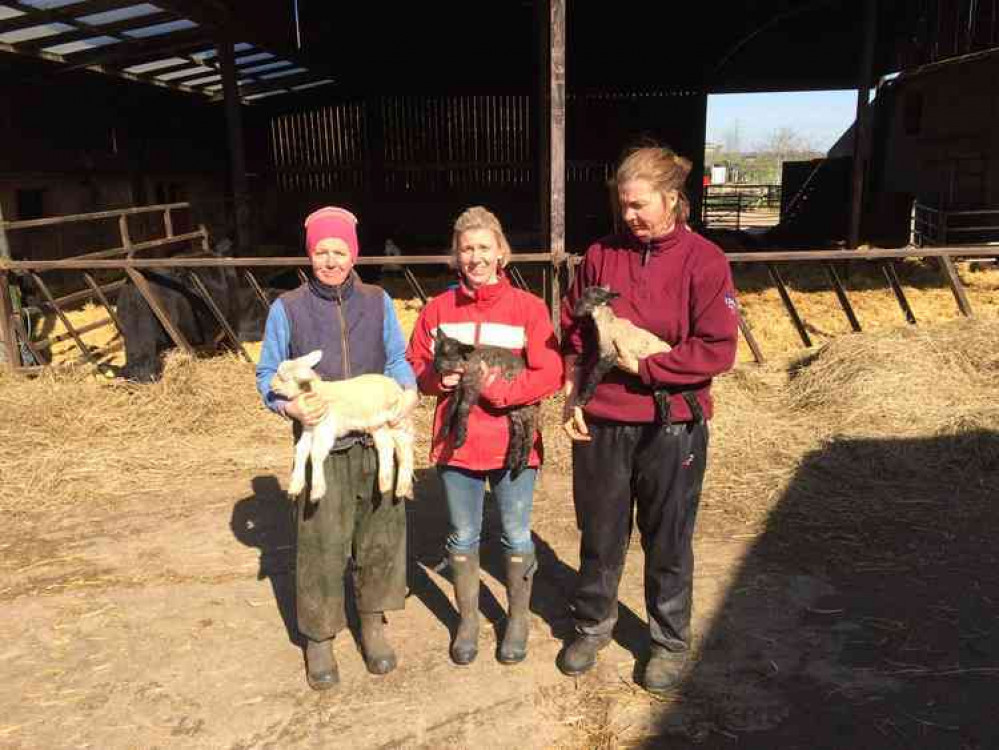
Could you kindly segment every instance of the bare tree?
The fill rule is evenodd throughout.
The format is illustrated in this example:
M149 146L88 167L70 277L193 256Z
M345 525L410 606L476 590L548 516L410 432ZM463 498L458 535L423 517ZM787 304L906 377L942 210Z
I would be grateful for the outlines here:
M795 158L812 158L819 153L813 148L808 139L790 127L781 127L771 132L758 146L757 151L761 154L769 155L773 161L774 174L773 179L779 181L782 173L782 166L784 162Z
M759 146L758 151L775 155L782 160L791 155L803 153L812 151L806 138L790 127L782 127L771 132Z

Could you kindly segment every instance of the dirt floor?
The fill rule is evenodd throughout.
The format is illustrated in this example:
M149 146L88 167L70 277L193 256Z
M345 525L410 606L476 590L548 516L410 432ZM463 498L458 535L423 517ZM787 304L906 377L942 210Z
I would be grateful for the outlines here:
M646 651L640 547L634 539L622 586L619 627L595 670L579 680L563 677L553 663L570 626L567 604L579 562L565 438L556 431L558 403L545 405L547 464L537 493L533 524L540 561L534 594L530 657L521 666L501 666L493 657L505 596L499 581L498 520L488 504L483 609L488 621L478 662L464 669L451 664L446 653L456 618L447 579L438 571L447 521L435 475L422 467L410 516L410 595L405 611L390 616L390 636L400 656L400 668L384 678L367 675L353 634L337 639L342 686L322 695L307 688L293 614L293 525L284 487L291 460L287 426L261 408L252 388L252 367L238 360L173 361L162 384L140 387L81 379L0 380L0 419L0 675L0 749L173 748L241 750L327 748L753 748L920 748L976 750L999 747L999 691L999 547L999 406L999 325L982 321L844 337L785 366L743 367L715 383L719 412L712 425L712 451L696 537L695 657L683 685L662 699L649 696L634 683ZM420 435L429 433L429 403L419 409Z
M510 747L955 748L995 748L999 734L990 718L999 706L993 686L998 669L986 657L996 653L994 515L977 519L958 540L938 517L928 516L908 559L850 566L851 528L824 547L794 524L794 492L762 534L745 533L716 513L703 515L697 546L696 628L701 637L698 660L683 687L665 700L650 698L634 685L635 660L645 653L639 550L633 549L625 579L617 637L594 672L576 681L559 675L553 661L569 625L565 604L577 564L576 537L565 477L547 473L538 496L535 527L542 568L535 589L531 655L525 664L506 668L492 658L496 635L488 626L480 659L468 668L454 667L445 656L455 622L446 580L435 571L446 522L434 477L423 472L418 501L411 504L411 592L405 612L391 616L391 634L400 656L400 669L385 678L368 676L352 636L339 639L342 687L324 695L308 690L292 621L292 528L281 477L267 471L238 481L190 480L187 491L145 496L121 510L95 512L84 500L53 517L27 514L4 528L0 580L1 748L375 748ZM496 580L498 559L486 560L484 612L497 625L504 596ZM887 522L871 532L891 543L911 534ZM489 517L487 546L497 546L496 518ZM821 471L821 455L804 471Z

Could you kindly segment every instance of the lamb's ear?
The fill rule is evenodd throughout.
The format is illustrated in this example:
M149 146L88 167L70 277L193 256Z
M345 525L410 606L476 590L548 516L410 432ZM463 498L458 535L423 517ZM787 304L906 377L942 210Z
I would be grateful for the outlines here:
M444 341L447 337L442 327L437 327L435 334L435 341L440 343Z
M617 298L621 296L621 294L622 293L610 291L608 288L607 293L607 298L608 300L612 300Z
M463 344L463 343L459 345L459 350L462 355L466 355L470 354L475 351L475 345Z
M322 350L315 350L301 357L301 363L307 367L312 368L316 366L322 357Z

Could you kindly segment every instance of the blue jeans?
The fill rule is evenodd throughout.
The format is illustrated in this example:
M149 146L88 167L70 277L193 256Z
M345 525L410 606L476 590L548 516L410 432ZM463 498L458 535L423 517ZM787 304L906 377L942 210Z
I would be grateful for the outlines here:
M500 509L502 529L501 542L506 552L514 554L534 553L530 527L536 469L526 468L513 480L508 470L474 471L456 467L438 466L438 472L444 488L451 528L446 547L449 552L472 552L478 548L481 534L486 483L487 479Z

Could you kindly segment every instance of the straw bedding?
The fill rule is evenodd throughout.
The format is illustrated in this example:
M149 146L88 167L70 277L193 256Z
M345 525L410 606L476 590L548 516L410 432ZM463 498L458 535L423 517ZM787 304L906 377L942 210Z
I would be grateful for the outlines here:
M973 320L880 333L845 335L805 355L761 366L745 365L716 381L717 416L713 424L712 453L704 500L705 510L751 526L762 522L808 453L845 438L927 438L939 435L962 436L959 455L928 455L925 449L903 458L924 481L927 466L960 466L964 477L996 467L995 442L981 438L984 433L999 433L999 321ZM0 373L0 464L5 468L0 490L0 511L17 513L42 510L63 503L121 503L138 493L175 489L196 495L199 484L270 469L283 477L291 457L287 424L261 407L253 385L253 366L232 355L194 361L177 353L169 357L162 382L139 387L96 377L84 368L28 378ZM554 398L544 408L548 471L568 472L570 447L558 428L560 403ZM418 415L422 444L417 447L419 460L425 460L430 403L425 399ZM864 456L843 456L845 473L864 465ZM980 479L999 496L999 470Z

